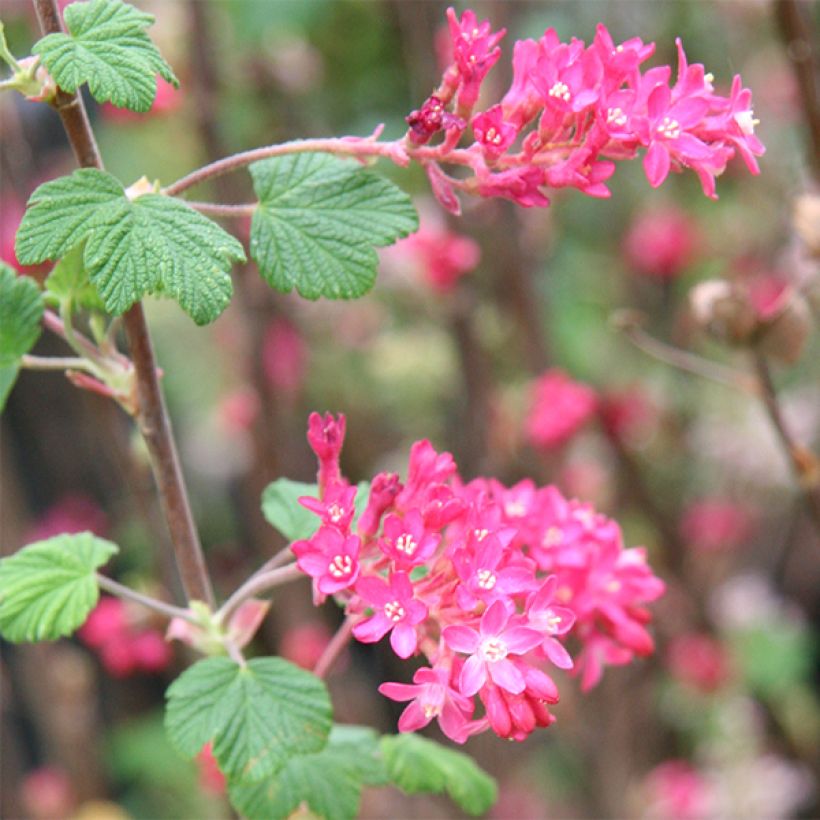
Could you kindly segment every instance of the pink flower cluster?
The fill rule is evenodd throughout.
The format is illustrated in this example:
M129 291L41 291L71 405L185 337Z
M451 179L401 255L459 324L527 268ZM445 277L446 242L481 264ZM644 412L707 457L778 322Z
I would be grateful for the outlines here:
M119 678L127 677L138 672L157 673L165 669L172 659L172 651L159 631L149 628L142 628L132 622L125 603L117 598L106 596L101 599L77 633L80 640L92 649L96 650L105 669L112 675Z
M525 425L528 439L534 447L546 451L560 447L572 438L594 415L598 406L598 398L596 392L589 386L573 380L560 369L554 368L542 374L533 385L530 406Z
M320 499L299 499L322 520L314 536L291 545L300 569L313 578L314 599L318 604L330 594L346 606L356 639L369 644L389 635L392 648L401 659L422 653L430 664L417 670L411 684L383 683L379 691L395 701L410 701L399 720L400 731L416 731L436 718L444 733L458 743L489 727L502 737L522 740L536 728L555 721L548 707L558 701L558 688L546 670L552 666L580 673L584 690L596 684L606 664L623 664L655 648L645 626L651 617L643 605L661 596L665 587L648 566L643 548L624 549L619 526L581 502L566 500L555 487L537 487L528 479L508 488L492 478L462 482L451 454L437 453L426 439L412 445L406 481L389 472L375 475L365 509L355 522L355 486L350 485L337 467L344 436L344 418L311 414L307 439L320 460ZM483 716L475 718L476 695L483 705ZM566 647L567 643L578 653L574 663Z
M475 176L468 180L450 180L452 186L480 195L507 197L526 207L549 205L546 190L573 186L589 196L606 197L611 193L605 184L615 171L614 160L633 159L642 151L644 167L651 186L658 187L671 172L691 168L699 177L705 194L715 199L715 179L738 152L752 173L759 173L756 158L766 150L755 135L751 93L736 74L728 96L717 94L711 77L699 63L690 65L678 39L678 70L673 84L670 66L654 67L641 73L641 66L654 53L654 44L633 38L617 46L604 25L600 23L590 46L575 38L565 44L551 28L538 40L526 39L514 43L512 84L499 103L474 114L482 82L501 54L498 44L505 31L491 32L489 21L479 23L473 11L466 10L459 21L452 7L447 12L453 59L434 94L408 116L408 143L421 147L441 132L444 141L425 157L428 170L437 160L469 166ZM453 197L436 171L436 191L446 208L452 206ZM474 141L468 148L455 151L469 125Z

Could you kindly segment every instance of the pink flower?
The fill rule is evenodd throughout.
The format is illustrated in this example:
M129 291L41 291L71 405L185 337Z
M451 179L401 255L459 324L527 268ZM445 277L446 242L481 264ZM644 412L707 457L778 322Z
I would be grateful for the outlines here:
M486 157L490 159L496 159L507 150L515 140L518 134L518 128L510 122L505 121L502 106L497 104L486 111L475 116L472 121L472 128L477 141L481 145Z
M379 641L387 632L391 632L390 642L393 649L399 657L406 659L416 652L418 638L415 626L425 620L428 610L426 605L414 597L413 586L405 572L396 572L391 574L389 584L374 576L361 577L356 584L356 593L374 609L374 615L353 627L353 635L365 644Z
M210 742L205 745L197 756L196 761L199 771L199 783L200 787L206 794L218 796L225 794L227 781L220 769L212 751L212 743Z
M726 684L730 677L730 658L726 648L720 641L706 634L688 633L675 638L670 642L667 652L667 663L670 673L678 680L704 693L708 693L716 691Z
M275 318L268 326L265 333L262 349L262 364L265 375L273 387L289 396L298 393L305 380L308 352L305 342L296 326L282 318Z
M694 220L685 212L674 206L667 206L642 212L633 221L624 240L624 252L630 266L635 272L660 279L671 279L682 273L692 261L699 242L698 230Z
M70 817L76 813L77 805L77 798L68 773L59 767L44 766L25 773L18 784L21 815L34 820L52 820L56 818ZM12 783L7 786L11 790ZM7 795L11 800L12 794Z
M89 614L85 622L77 631L77 635L83 643L93 649L99 649L104 645L129 631L124 603L120 599L110 596L102 596L95 607Z
M150 110L146 112L135 112L125 108L119 108L110 103L105 103L100 107L103 117L111 122L122 123L129 123L153 116L163 115L179 109L183 100L183 96L178 89L161 77L157 76L156 81L156 95Z
M144 630L133 636L130 642L130 652L136 667L142 671L149 672L160 672L168 666L172 659L172 650L160 633L154 630Z
M528 625L539 632L544 636L541 648L548 659L559 668L566 669L572 668L573 662L568 652L554 636L568 634L577 619L573 611L565 607L554 606L553 601L558 583L557 576L553 575L548 577L541 587L529 597L525 610Z
M324 525L335 527L342 531L348 531L355 513L355 498L358 487L337 483L329 486L324 494L322 500L309 496L301 496L298 500L301 505L321 518Z
M355 582L359 573L358 557L361 545L359 537L355 535L346 536L333 526L322 526L311 539L298 541L291 545L291 550L296 555L298 568L314 579L315 589L323 596L336 593L352 586Z
M371 483L367 505L357 524L358 531L364 537L373 535L378 531L383 515L393 504L402 487L397 474L393 473L378 473Z
M437 719L440 727L446 736L458 743L464 743L473 732L480 728L480 723L469 719L474 710L473 702L450 685L450 670L440 667L422 667L414 673L413 684L387 683L380 685L378 691L390 699L397 701L411 701L400 717L398 727L401 732L417 731L430 723L433 718Z
M508 626L511 617L504 603L498 599L482 615L478 631L468 626L455 625L446 627L442 634L445 642L452 650L470 655L465 663L459 679L459 688L462 694L468 697L475 695L489 680L501 688L513 694L523 692L526 687L524 676L508 657L513 654L525 654L541 643L543 639L541 633L523 626Z
M332 637L329 631L320 621L309 621L287 629L283 636L279 650L281 656L304 669L310 670L314 669Z
M344 440L346 425L346 418L340 414L337 420L329 412L323 417L318 413L314 412L309 415L308 426L308 442L319 460L318 481L321 495L327 486L340 480L339 457Z
M458 99L459 112L469 112L476 103L482 82L501 54L501 49L496 46L506 33L505 28L493 33L487 20L479 24L475 13L469 9L464 11L459 22L452 7L447 10L448 23L458 75L459 94Z
M595 412L597 401L596 393L588 386L572 380L563 372L557 369L552 369L543 374L535 383L529 412L526 422L526 430L530 443L537 448L547 450L559 447L573 437Z
M680 526L682 536L692 548L706 552L731 551L743 545L753 533L753 521L748 509L741 505L731 501L718 498L705 498L690 504L684 511Z
M441 538L433 533L428 533L421 513L416 509L412 509L402 518L396 515L390 515L385 519L382 537L379 542L379 548L390 559L396 568L407 570L424 563L433 555Z
M35 523L27 537L28 542L43 540L62 533L78 533L89 531L99 536L105 537L108 529L108 520L105 513L96 502L89 497L81 494L70 493L63 496L47 510Z
M704 820L713 816L716 808L715 793L707 778L688 762L683 760L670 760L661 764L650 772L644 783L648 812L649 816L673 820Z

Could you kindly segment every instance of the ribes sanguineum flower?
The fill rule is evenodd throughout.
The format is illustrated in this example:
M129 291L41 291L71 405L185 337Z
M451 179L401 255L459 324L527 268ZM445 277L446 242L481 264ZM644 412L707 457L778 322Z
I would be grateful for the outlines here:
M304 572L313 578L315 591L319 593L318 599L323 600L326 595L333 594L352 586L359 574L359 555L361 544L359 537L355 535L346 535L334 526L323 526L308 540L302 540L292 543L291 550L297 558L297 565Z
M427 617L428 609L426 605L414 597L413 586L405 572L396 572L391 575L388 583L375 576L360 577L356 585L356 592L364 603L375 610L371 617L354 625L353 634L359 640L366 643L376 642L389 632L391 646L398 656L404 659L415 653L418 641L416 626Z
M541 643L543 636L533 629L517 625L510 625L511 616L503 601L494 602L482 615L478 630L468 626L453 625L446 628L442 635L447 646L455 651L469 655L461 672L458 689L466 696L474 695L490 680L499 687L514 694L524 691L526 685L524 676L507 656L527 653Z

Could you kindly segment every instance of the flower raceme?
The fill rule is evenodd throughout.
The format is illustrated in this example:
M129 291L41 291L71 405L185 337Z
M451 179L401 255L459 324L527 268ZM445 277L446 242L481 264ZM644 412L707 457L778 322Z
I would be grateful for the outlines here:
M549 205L547 190L572 186L593 197L609 197L606 181L614 174L616 160L634 159L642 151L645 172L652 188L661 185L670 173L690 168L698 175L705 195L716 199L715 179L738 152L752 174L760 173L756 159L766 150L754 133L755 124L750 91L736 74L728 97L715 92L714 79L701 64L690 64L678 39L678 65L674 83L670 66L655 67L642 72L640 67L654 54L655 45L633 38L617 46L605 26L600 23L590 46L575 38L565 44L551 28L541 38L516 41L513 50L511 86L501 100L482 111L475 111L484 78L502 54L498 44L506 31L492 32L488 21L479 22L473 11L466 10L459 21L452 7L447 12L452 61L432 95L408 117L407 143L421 147L440 134L444 139L423 159L442 205L453 210L453 187L480 195L506 197L526 207ZM456 162L472 169L472 178L455 180L432 170L437 162ZM455 149L469 132L474 140L467 148Z
M579 501L565 499L555 487L538 487L528 479L508 488L492 478L463 482L450 453L437 453L427 440L412 445L405 483L395 474L381 473L373 479L367 505L356 521L354 503L358 490L345 479L337 465L344 436L344 418L313 413L310 418L308 439L320 462L320 499L304 497L299 501L321 521L315 535L291 545L300 569L313 578L314 600L319 604L330 594L345 608L359 642L374 643L389 634L391 647L401 659L422 654L428 663L416 671L412 684L384 683L379 690L390 699L409 702L399 722L400 731L414 731L436 719L444 732L458 743L489 727L502 737L522 740L536 728L554 722L548 707L558 701L558 690L548 671L553 666L580 674L584 690L596 685L606 664L623 664L653 651L653 640L645 628L650 616L644 605L662 595L665 587L648 566L643 548L625 549L618 525ZM477 698L483 705L483 715L476 718ZM566 644L576 653L574 662Z

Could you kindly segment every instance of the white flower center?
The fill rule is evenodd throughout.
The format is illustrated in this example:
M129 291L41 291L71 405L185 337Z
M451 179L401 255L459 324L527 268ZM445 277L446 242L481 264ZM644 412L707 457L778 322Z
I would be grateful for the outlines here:
M557 81L548 92L548 95L552 97L561 99L565 102L569 102L571 95L568 86L564 83L560 81Z
M489 534L488 529L485 528L481 529L474 529L474 535L477 541L481 541Z
M397 600L389 602L384 606L384 612L387 618L395 622L401 621L405 616L405 610L401 603Z
M551 635L556 634L563 620L562 616L558 615L551 609L547 609L546 611L535 616L531 621L537 628Z
M395 545L397 551L406 555L411 556L413 555L418 545L410 533L405 533L398 538Z
M490 663L494 663L504 659L508 653L507 645L504 641L497 637L488 637L483 640L480 645L479 650L484 660Z
M666 139L676 139L680 137L681 133L681 128L679 123L676 119L666 116L657 127L657 133L662 137Z
M485 141L491 143L498 146L501 142L501 135L494 127L490 127L485 135Z
M759 120L754 117L754 112L750 108L750 110L739 112L734 115L734 118L744 135L753 135L755 126L759 124Z
M329 506L328 510L328 514L330 519L333 523L337 523L343 518L345 511L338 504L334 503Z
M328 566L328 570L329 574L338 579L342 578L351 574L353 567L353 561L349 555L336 555L332 560Z
M523 517L526 512L526 506L520 501L515 501L507 502L504 507L506 515L512 518Z
M627 116L620 107L616 107L612 108L609 108L607 112L607 124L613 124L619 127L626 125L627 121Z
M542 546L545 548L550 548L559 545L563 540L563 534L559 528L555 526L550 526L545 533L542 540Z
M477 573L478 585L481 589L490 590L494 587L497 581L496 575L490 569L480 569Z

